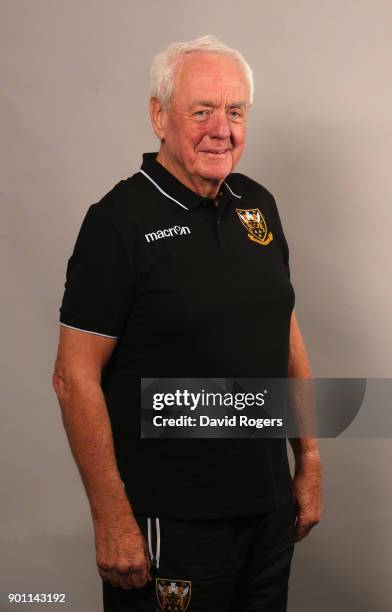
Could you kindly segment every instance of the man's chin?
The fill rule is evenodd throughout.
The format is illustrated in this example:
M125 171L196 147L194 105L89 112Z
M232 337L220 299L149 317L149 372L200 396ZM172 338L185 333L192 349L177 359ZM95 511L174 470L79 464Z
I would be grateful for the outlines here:
M222 181L231 173L232 169L232 163L225 162L221 161L217 161L209 164L204 164L200 169L200 174L204 179L212 181Z

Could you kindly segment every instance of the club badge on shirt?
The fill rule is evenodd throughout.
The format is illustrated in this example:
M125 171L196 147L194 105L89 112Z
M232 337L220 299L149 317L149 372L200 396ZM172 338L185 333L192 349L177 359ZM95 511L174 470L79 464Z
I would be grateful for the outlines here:
M273 240L273 234L268 230L265 218L259 209L235 209L241 222L248 232L248 238L257 243L263 245L267 245Z
M185 612L189 605L191 597L191 581L183 580L168 579L156 578L156 590L157 598L161 611L166 612Z

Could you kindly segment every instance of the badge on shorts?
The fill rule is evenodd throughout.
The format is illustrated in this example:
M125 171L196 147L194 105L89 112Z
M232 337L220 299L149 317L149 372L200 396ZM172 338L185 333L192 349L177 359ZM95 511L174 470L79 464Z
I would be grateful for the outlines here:
M273 240L273 234L268 231L266 221L260 210L258 208L254 209L235 209L241 222L248 232L248 238L262 245L267 245Z
M192 581L156 578L156 590L157 598L160 608L164 612L185 612L189 605L191 597L191 582Z

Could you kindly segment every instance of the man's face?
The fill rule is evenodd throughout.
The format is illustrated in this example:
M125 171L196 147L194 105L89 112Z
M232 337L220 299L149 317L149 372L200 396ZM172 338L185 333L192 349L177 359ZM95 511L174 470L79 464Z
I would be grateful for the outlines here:
M169 109L162 111L162 128L164 165L175 172L178 178L187 184L196 187L211 181L220 184L228 174L232 172L242 153L245 141L249 95L249 88L243 72L236 61L224 56L209 54L197 54L184 59L176 70L173 94Z

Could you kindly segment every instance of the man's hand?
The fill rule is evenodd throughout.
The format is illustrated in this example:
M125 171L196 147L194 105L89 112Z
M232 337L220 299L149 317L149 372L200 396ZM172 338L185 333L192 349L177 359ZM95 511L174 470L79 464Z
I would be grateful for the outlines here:
M101 578L108 581L114 586L120 586L125 589L138 588L142 587L152 579L150 573L151 563L147 544L138 524L132 515L127 515L119 519L108 518L94 521L97 566Z
M292 482L293 488L294 503L296 508L297 517L296 522L296 531L295 542L299 541L306 537L313 527L320 522L322 514L322 474L320 458L316 454L316 457L302 457L295 470L295 474Z

